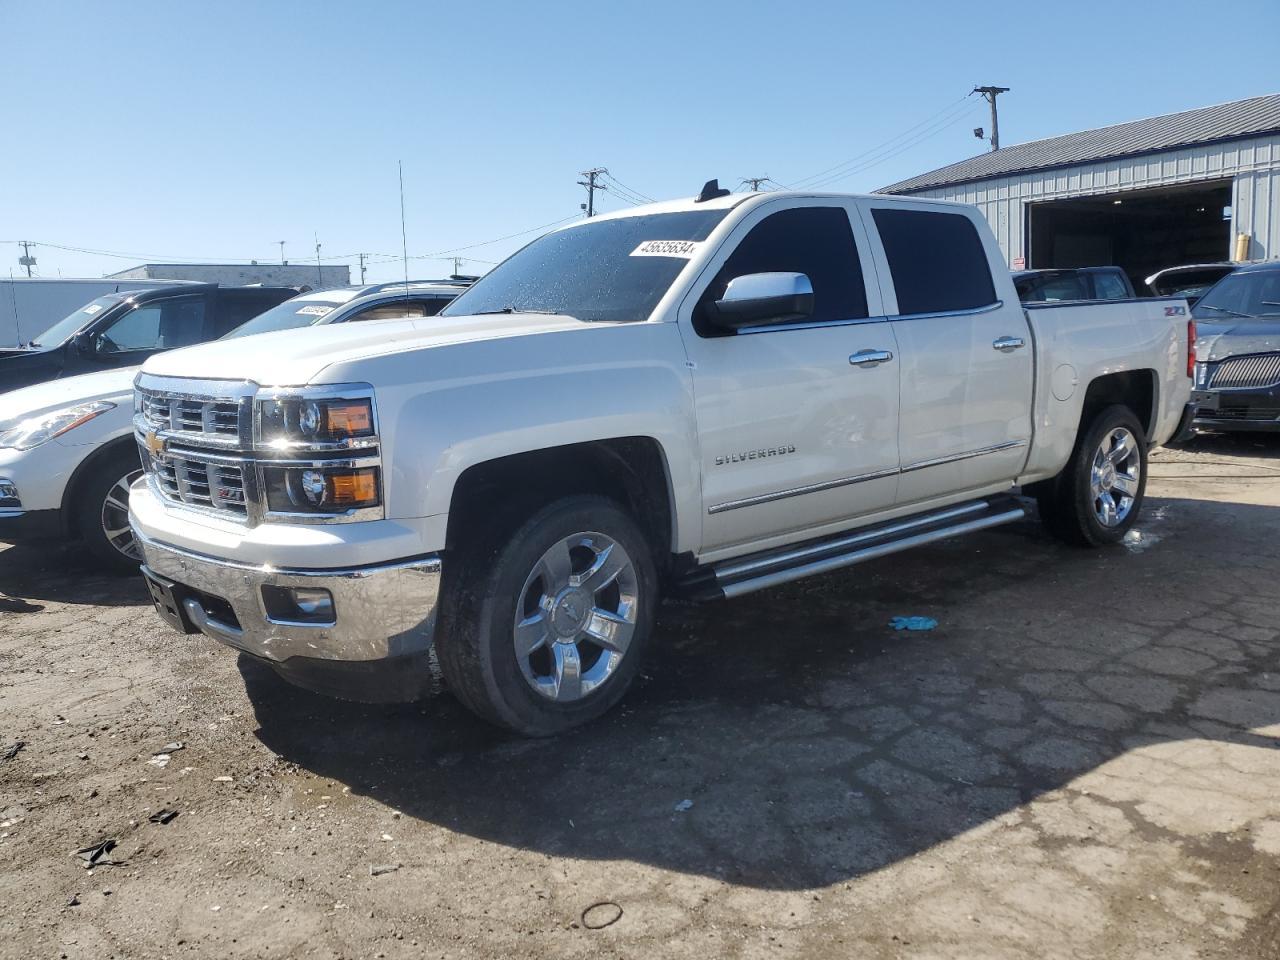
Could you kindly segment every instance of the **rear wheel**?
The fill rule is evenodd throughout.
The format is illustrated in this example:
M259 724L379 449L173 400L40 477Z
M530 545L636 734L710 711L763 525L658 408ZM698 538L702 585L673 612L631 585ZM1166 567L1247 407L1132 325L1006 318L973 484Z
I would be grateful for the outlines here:
M136 573L142 561L141 553L128 522L129 487L143 472L136 453L131 449L125 449L89 466L90 475L78 491L77 530L90 553L101 566L118 573Z
M513 531L489 539L490 547L478 544L459 558L446 587L437 651L444 678L462 702L485 719L530 737L553 735L599 717L619 701L634 678L652 629L657 602L657 575L648 544L631 518L614 502L597 496L575 496L550 504Z
M1036 494L1042 521L1051 533L1069 543L1085 546L1097 546L1118 542L1137 521L1144 496L1147 471L1147 445L1143 429L1133 412L1124 405L1113 405L1098 412L1079 436L1070 460L1059 476L1039 487Z

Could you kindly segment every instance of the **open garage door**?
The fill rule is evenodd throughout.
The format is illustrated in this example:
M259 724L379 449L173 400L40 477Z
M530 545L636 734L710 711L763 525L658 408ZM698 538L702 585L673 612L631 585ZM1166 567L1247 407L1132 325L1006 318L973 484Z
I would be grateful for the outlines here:
M1231 181L1227 180L1028 204L1029 265L1035 268L1117 265L1126 271L1140 296L1149 293L1142 279L1162 268L1183 264L1222 261L1230 258L1230 225Z

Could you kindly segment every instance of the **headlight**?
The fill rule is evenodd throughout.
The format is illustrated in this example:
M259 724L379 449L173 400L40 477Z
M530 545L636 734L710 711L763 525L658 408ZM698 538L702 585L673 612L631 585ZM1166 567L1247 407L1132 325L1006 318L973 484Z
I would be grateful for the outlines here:
M313 461L303 466L263 465L263 475L268 509L271 513L332 515L381 506L379 469L375 466L355 466L347 462L331 465Z
M259 407L259 436L261 444L270 448L310 447L324 449L374 446L376 433L372 398L366 397L340 398L312 398L305 396L280 396L261 400Z
M0 448L11 448L25 451L41 445L66 433L108 411L115 408L115 404L108 401L95 401L74 406L18 421L12 420L0 424Z

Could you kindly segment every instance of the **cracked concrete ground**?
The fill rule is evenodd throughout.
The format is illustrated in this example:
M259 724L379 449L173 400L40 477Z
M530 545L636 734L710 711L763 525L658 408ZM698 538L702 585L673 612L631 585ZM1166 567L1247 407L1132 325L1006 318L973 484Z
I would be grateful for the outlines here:
M624 707L601 723L554 741L517 741L482 727L445 695L413 707L360 707L299 692L207 640L173 635L153 617L139 584L89 575L71 550L0 549L0 589L31 604L0 611L0 748L21 739L26 746L0 765L0 957L579 957L1280 958L1280 440L1226 437L1155 455L1141 535L1126 546L1091 553L1059 546L1030 521L727 603L665 606L653 657ZM110 836L115 863L87 871L72 852ZM886 623L898 613L936 617L935 632L895 634ZM148 821L162 807L180 811L166 826ZM167 765L149 762L175 740Z

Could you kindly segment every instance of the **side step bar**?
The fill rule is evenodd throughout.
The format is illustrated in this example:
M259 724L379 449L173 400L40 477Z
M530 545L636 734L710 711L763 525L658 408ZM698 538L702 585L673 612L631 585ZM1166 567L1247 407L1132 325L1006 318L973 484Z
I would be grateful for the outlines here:
M733 559L696 570L682 582L683 592L692 598L705 600L737 597L751 592L837 569L925 544L1019 520L1026 516L1026 507L1014 496L1000 496L969 502L900 520L891 521L853 532Z

